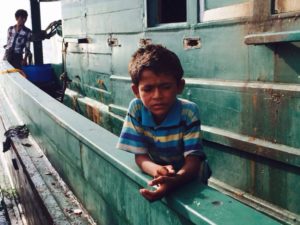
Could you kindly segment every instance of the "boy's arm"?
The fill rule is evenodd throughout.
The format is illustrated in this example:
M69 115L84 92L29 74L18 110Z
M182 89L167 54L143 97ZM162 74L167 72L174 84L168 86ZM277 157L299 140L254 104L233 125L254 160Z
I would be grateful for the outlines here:
M184 184L189 181L192 180L198 176L201 164L201 159L199 156L193 155L189 155L185 157L185 162L182 168L176 173L174 177L170 177L173 179L168 179L169 177L166 178L163 176L156 178L149 182L149 186L157 185L161 183L171 183L167 185L171 188Z
M160 176L150 181L149 184L150 186L159 185L157 189L153 191L151 191L147 189L141 189L140 191L143 196L150 201L154 201L159 199L163 197L170 192L180 186L196 178L198 175L200 168L202 159L198 156L194 155L188 155L187 157L186 155L184 166L174 175L176 176Z
M175 172L172 166L170 165L166 166L162 166L153 162L147 154L136 154L135 157L136 164L139 166L142 171L149 175L153 177L156 177L160 175L165 175L170 176L175 175Z
M195 178L199 175L199 172L202 160L200 156L196 155L189 155L185 157L185 162L182 168L178 171L176 175L177 179L177 183L178 185L183 184Z

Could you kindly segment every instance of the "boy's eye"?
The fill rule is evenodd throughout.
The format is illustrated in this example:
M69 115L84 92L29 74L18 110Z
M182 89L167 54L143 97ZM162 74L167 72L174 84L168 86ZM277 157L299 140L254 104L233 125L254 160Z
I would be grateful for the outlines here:
M151 86L145 86L142 90L145 92L151 92L153 89L153 87Z
M163 84L158 87L161 89L167 90L170 89L172 86L172 84Z
M142 91L146 92L150 92L152 91L156 88L160 89L161 90L167 90L171 89L173 84L169 83L165 83L167 84L160 84L158 87L154 86L144 86L142 89Z

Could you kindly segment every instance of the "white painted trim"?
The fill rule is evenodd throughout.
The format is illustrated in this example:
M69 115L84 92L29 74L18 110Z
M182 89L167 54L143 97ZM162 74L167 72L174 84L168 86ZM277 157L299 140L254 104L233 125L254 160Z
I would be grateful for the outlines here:
M205 10L203 14L203 17L201 18L203 22L219 20L236 18L241 17L248 17L252 16L253 12L253 0L244 3L227 6L213 9Z

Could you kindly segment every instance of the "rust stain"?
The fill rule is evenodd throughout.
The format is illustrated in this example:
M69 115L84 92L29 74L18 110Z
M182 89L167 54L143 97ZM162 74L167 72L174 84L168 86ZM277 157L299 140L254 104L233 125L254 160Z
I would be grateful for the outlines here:
M275 0L275 7L276 13L279 13L284 11L284 2L279 0Z
M104 81L100 79L98 79L97 82L98 83L100 88L104 88Z
M285 96L284 95L277 91L277 92L272 89L267 89L265 90L270 96L271 97L266 99L270 99L273 103L280 104L281 102L281 98Z
M91 105L86 105L86 110L88 118L94 122L98 124L101 122L101 117L100 110L97 108Z
M268 1L255 1L253 6L254 10L253 11L253 15L246 24L245 29L245 34L256 34L273 31L273 32L285 30L284 24L286 24L287 19L282 19L281 12L287 12L300 10L300 1L296 0L276 0L273 14L275 16L270 17L270 6ZM298 13L290 17L288 21L297 20L299 16ZM270 41L272 41L270 37Z
M97 79L97 84L98 84L100 89L104 90L108 90L107 89L105 85L104 80L99 79L98 81ZM104 102L105 99L104 94L103 92L99 91L99 100L100 102Z
M269 107L269 114L268 114L270 129L273 129L274 131L273 135L268 138L268 140L274 143L277 143L275 132L275 131L280 123L280 112L285 109L283 109L284 98L285 96L284 94L277 90L270 89L266 89L265 91L266 95L265 100L266 100Z
M249 136L248 141L255 141L257 139L254 137L250 137Z
M77 96L73 96L72 99L72 109L75 111L77 111L78 101L77 100Z

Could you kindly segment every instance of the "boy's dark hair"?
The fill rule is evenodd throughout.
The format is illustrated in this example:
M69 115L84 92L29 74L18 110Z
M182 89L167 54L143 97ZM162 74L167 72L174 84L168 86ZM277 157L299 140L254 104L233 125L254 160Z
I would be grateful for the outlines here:
M27 11L23 9L20 9L15 12L15 17L16 19L20 17L25 18L29 17L28 16L28 15Z
M183 74L183 70L179 59L175 53L160 45L151 44L144 47L138 49L133 55L128 67L128 70L131 77L132 83L138 85L141 78L142 72L146 69L150 70L157 74L163 73L174 76L178 83L182 78Z

